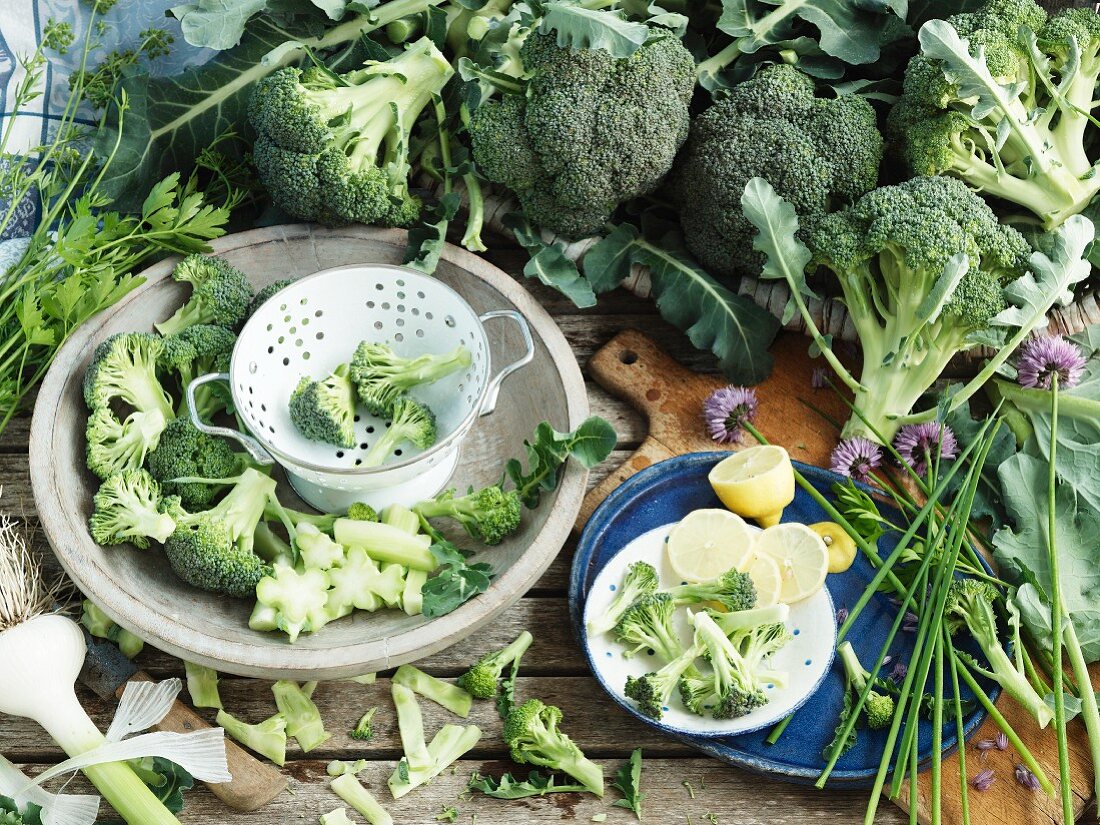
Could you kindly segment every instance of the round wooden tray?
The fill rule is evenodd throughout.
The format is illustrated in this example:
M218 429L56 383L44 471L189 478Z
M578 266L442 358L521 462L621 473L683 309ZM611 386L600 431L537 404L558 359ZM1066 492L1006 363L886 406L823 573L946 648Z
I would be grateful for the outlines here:
M497 576L490 589L447 616L432 621L392 611L349 616L289 646L282 634L255 632L246 627L252 604L196 590L176 578L158 548L141 551L125 546L104 549L92 541L86 526L98 480L84 467L86 409L80 388L84 370L97 344L116 332L150 329L153 322L168 317L187 296L187 287L170 280L174 259L161 261L143 272L148 281L115 306L82 326L60 351L39 392L30 434L30 470L33 490L42 526L59 561L79 588L119 624L157 648L185 659L242 676L304 680L345 678L420 659L453 644L494 619L532 587L562 547L577 516L586 486L587 471L570 461L555 492L545 496L539 509L525 512L521 530L500 546L479 552L477 560L491 563ZM479 313L493 309L517 309L528 319L536 344L535 360L504 382L496 412L479 420L464 442L452 485L462 489L499 480L506 459L524 456L523 442L544 419L561 431L574 428L589 414L583 377L564 336L547 313L510 276L474 255L451 245L446 246L436 276L457 290ZM400 263L406 244L406 232L357 226L337 229L288 224L231 235L213 242L214 252L245 272L257 288L278 279L301 276L330 267L363 262ZM518 332L506 324L488 327L494 364L507 364L521 347ZM280 482L280 497L293 504L290 486Z

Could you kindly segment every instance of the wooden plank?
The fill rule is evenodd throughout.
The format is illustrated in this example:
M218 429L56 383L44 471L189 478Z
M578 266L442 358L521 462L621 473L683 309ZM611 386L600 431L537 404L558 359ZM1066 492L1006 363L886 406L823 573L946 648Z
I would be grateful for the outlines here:
M645 822L657 825L795 825L848 825L861 820L866 798L864 793L830 791L826 794L725 767L711 760L646 758L643 776ZM394 802L385 784L395 765L392 761L370 762L359 778L401 825L433 825L442 809L455 805L460 813L456 821L465 825L514 825L518 822L533 823L569 822L589 823L596 814L605 814L608 825L638 823L630 811L611 805L620 796L609 788L603 801L590 794L562 794L516 801L503 801L464 793L471 774L494 775L517 769L509 762L466 758L423 788ZM324 760L288 762L290 788L260 812L227 814L227 809L202 787L186 794L186 807L179 817L182 825L194 825L232 821L233 825L312 825L321 814L346 805L329 790ZM905 820L900 811L885 805L875 822L881 825L901 825ZM623 763L623 758L594 760L603 766L608 782ZM88 783L79 777L66 788L72 793L89 792ZM30 774L42 768L35 764L23 766ZM360 823L361 817L348 809L352 820Z

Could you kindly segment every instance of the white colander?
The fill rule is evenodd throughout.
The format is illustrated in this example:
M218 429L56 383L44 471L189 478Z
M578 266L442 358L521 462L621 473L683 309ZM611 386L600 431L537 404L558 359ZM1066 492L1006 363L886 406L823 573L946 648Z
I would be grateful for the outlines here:
M218 373L197 377L188 388L192 422L203 432L237 440L261 464L280 463L299 496L319 510L338 513L357 500L379 507L394 503L408 506L437 494L448 483L457 462L460 443L478 417L493 413L502 381L534 358L534 344L524 316L513 310L490 311L479 316L459 294L440 281L413 270L394 265L366 264L328 269L296 281L265 302L244 326L235 345L228 374ZM363 468L363 455L389 423L359 408L355 423L356 445L346 449L305 439L289 419L289 397L303 375L319 380L350 359L362 339L389 344L402 357L447 353L462 345L472 353L469 367L412 392L437 415L438 441L425 451L406 443L399 446L383 466ZM205 423L195 416L194 390L212 381L229 382L237 413L250 434ZM493 375L485 320L507 318L518 324L525 344L525 354Z

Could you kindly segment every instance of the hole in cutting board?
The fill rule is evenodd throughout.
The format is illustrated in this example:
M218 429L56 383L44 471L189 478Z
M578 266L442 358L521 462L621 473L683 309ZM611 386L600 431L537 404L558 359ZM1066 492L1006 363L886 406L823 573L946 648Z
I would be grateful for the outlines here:
M638 354L631 350L625 350L619 355L620 362L626 365L632 365L638 361Z

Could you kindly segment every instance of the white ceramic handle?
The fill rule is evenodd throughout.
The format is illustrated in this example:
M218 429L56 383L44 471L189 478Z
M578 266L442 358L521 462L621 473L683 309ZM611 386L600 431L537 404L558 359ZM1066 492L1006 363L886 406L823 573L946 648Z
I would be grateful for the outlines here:
M520 312L513 310L495 310L480 315L479 320L483 323L488 320L496 318L506 318L515 322L519 328L525 344L525 352L520 358L507 365L494 377L490 380L478 416L484 416L492 413L495 409L502 383L509 376L531 362L535 354L534 343L528 323Z
M274 459L257 440L234 429L209 424L201 420L196 410L195 391L201 386L208 383L219 381L230 383L230 375L226 373L210 373L196 378L189 384L186 391L189 415L194 426L200 431L210 435L228 438L238 441L255 461L262 465L271 465L275 463Z

